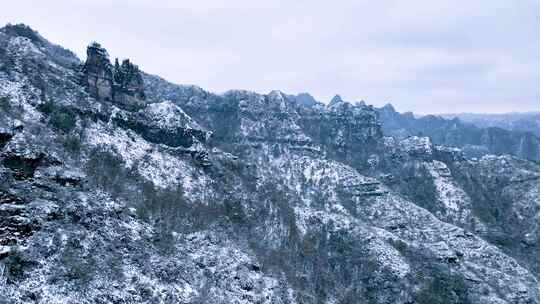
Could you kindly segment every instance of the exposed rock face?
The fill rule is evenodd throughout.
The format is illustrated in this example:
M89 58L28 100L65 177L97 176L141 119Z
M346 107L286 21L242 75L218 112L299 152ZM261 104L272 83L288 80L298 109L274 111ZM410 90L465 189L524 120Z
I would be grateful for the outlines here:
M122 61L121 65L118 64L118 60L115 60L113 93L114 95L113 99L117 103L126 108L137 108L143 106L145 98L144 87L142 76L137 66L133 64L127 59Z
M324 108L309 108L300 110L300 124L307 134L317 143L323 146L329 157L341 161L360 167L365 165L368 159L372 154L380 152L381 146L382 134L379 122L373 108L361 105L355 105L344 101L337 95L328 106Z
M109 56L106 50L97 43L95 42L87 47L87 59L83 67L84 81L90 95L95 98L100 100L113 101L113 68L110 62Z
M83 77L83 83L86 85L89 95L99 100L110 101L119 105L120 107L132 110L137 109L144 106L145 93L144 92L144 85L141 74L137 66L132 64L128 59L124 60L120 66L117 59L113 68L107 52L100 44L93 42L87 49L87 59L82 69Z
M328 106L276 91L264 95L236 90L217 95L193 86L178 86L151 75L115 79L113 66L112 99L88 98L90 89L76 81L80 65L52 51L47 41L37 44L22 35L0 32L0 65L9 62L9 71L0 71L0 97L7 97L0 111L0 133L5 134L0 152L0 298L10 303L280 303L540 303L538 236L540 190L540 167L535 163L507 156L487 156L478 160L467 160L458 149L437 145L430 138L419 136L402 139L383 136L376 110L361 103L352 104L337 98ZM133 110L114 99L115 83L134 96L145 94L145 105ZM137 70L126 63L124 70L127 75Z

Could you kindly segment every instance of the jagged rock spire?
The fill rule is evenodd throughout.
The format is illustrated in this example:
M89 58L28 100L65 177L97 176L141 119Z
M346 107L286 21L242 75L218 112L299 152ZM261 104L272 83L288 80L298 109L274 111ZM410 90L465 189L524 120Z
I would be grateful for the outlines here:
M110 62L108 53L98 42L92 42L87 48L87 59L84 65L83 70L84 77L83 78L83 83L85 84L90 95L95 98L101 100L106 100L113 101L113 68Z
M141 100L145 99L144 87L144 83L140 72L138 66L133 64L127 59L123 60L121 65L118 64L118 58L115 62L114 77L114 88L115 94L126 94L132 96Z
M92 42L87 49L87 59L82 70L83 74L83 82L91 96L97 99L110 101L114 102L121 107L129 109L134 109L144 105L145 96L142 76L137 66L133 64L127 59L123 60L121 65L116 57L114 66L111 64L108 52L98 42Z

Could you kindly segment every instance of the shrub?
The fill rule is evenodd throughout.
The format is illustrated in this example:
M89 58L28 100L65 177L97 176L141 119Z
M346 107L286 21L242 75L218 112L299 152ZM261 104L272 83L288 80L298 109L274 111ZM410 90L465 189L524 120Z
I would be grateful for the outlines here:
M391 245L402 254L405 253L408 247L407 243L400 239L392 240L394 239L389 239L388 241L390 245Z
M76 125L77 120L76 119L76 114L69 110L64 108L65 109L58 109L53 112L50 119L50 122L52 126L66 133L68 133L74 129Z
M87 164L86 165L86 169L91 182L100 188L114 196L120 195L126 187L128 173L124 166L123 160L112 152L103 148L99 147L90 151Z
M11 109L11 106L10 101L8 97L3 96L1 97L0 98L0 110L7 112Z
M234 223L239 224L246 223L247 219L247 216L244 211L243 207L241 203L229 200L225 200L224 203L223 210L225 214L229 219L231 221Z
M52 102L48 102L38 105L38 110L45 114L51 114L53 112L54 108L54 106Z
M69 240L64 250L60 254L60 261L62 266L56 274L60 280L71 280L78 281L82 283L87 283L91 281L96 270L96 266L97 262L92 255L84 255L84 251L81 246L77 246L79 240Z
M3 29L6 34L16 36L21 36L29 39L37 43L41 43L42 41L38 33L28 26L23 24L7 24Z
M450 271L442 267L436 265L430 267L427 274L429 279L428 284L418 291L414 296L415 302L420 304L453 303L467 304L471 303L468 297L468 293L469 293L467 285L464 281L464 279L454 274Z
M10 282L13 282L24 277L25 272L30 268L32 268L36 263L30 260L26 257L22 253L17 246L13 246L11 251L9 255L2 261L5 266L5 274L7 278Z
M22 276L24 266L24 261L21 255L17 252L14 253L8 256L4 263L5 263L6 269L6 273L11 280L12 280L21 276Z
M74 135L69 135L65 137L63 141L63 145L66 149L68 151L73 153L77 153L80 152L81 146L81 141L79 137Z
M68 133L75 129L77 121L77 115L75 111L67 107L59 106L55 105L53 102L49 101L37 106L38 110L49 117L49 124L53 126L56 129Z

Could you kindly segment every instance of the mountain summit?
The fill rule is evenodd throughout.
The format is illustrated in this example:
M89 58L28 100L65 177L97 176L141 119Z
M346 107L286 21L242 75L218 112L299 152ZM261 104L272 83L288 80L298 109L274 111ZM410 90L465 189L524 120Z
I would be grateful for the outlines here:
M328 107L305 95L290 96L275 90L268 95L236 90L217 95L195 86L176 85L142 71L129 61L111 63L105 48L93 42L83 63L72 53L45 40L27 26L8 26L0 30L0 303L456 303L540 303L540 212L540 164L507 155L468 159L459 148L437 145L430 137L410 136L401 138L385 136L377 110L361 103L351 104L336 98Z

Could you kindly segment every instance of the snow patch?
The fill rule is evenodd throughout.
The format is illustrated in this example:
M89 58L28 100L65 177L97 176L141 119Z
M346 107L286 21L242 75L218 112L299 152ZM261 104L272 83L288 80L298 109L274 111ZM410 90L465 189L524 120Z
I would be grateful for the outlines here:
M434 184L436 188L438 200L441 202L447 211L454 213L464 209L470 205L470 199L464 190L456 183L451 175L448 167L443 162L434 160L435 161L423 163L434 180Z

